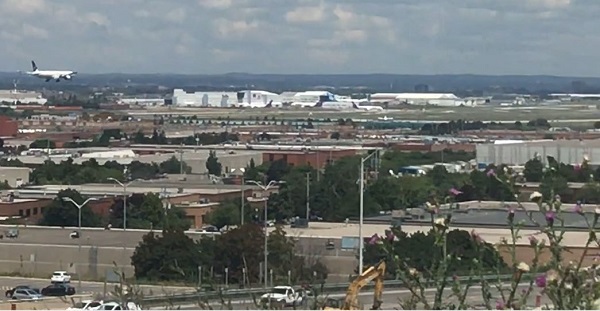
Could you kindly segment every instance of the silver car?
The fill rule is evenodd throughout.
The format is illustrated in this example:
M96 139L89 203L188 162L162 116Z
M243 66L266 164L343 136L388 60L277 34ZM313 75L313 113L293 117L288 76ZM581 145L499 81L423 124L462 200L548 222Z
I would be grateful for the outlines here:
M30 289L16 289L13 293L11 298L13 299L20 300L37 300L42 298L42 295Z

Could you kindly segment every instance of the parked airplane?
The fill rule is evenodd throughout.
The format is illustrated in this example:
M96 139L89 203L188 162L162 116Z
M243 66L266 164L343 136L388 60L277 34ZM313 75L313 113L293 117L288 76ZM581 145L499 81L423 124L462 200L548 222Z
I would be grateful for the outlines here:
M367 105L358 105L355 103L353 103L354 110L355 109L356 109L368 111L384 111L384 108L379 106Z
M32 60L31 62L33 71L29 72L25 72L26 74L40 78L45 79L46 83L51 80L54 80L59 83L61 79L67 80L71 80L73 76L78 73L75 71L69 71L47 70L39 70L35 62Z

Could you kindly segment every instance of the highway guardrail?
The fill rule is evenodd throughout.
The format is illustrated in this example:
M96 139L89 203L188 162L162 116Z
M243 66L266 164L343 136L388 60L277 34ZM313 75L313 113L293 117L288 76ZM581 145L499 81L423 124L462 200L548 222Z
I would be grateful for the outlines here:
M257 299L262 295L268 292L271 288L251 288L247 289L222 289L214 291L201 291L185 293L144 297L142 300L145 306L152 306L168 304L177 304L185 302L203 301L225 299L225 300L256 297ZM345 292L351 282L346 283L327 283L323 285L321 294ZM488 275L483 277L483 279L491 282L499 280L504 282L512 280L514 275ZM404 288L404 283L400 280L388 280L384 282L384 288ZM469 280L469 276L462 276L457 279L463 284ZM528 274L522 275L522 281L529 280L534 275ZM471 280L473 284L481 283L481 279L476 276ZM368 284L361 289L365 290L373 289L374 284ZM452 282L454 278L449 278L447 282ZM320 284L314 287L321 289ZM422 281L427 283L427 280Z

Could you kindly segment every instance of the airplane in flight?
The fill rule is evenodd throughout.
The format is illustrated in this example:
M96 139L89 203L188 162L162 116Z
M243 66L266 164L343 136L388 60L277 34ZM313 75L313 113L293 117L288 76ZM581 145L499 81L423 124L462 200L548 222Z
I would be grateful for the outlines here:
M32 60L31 62L33 71L25 72L25 74L44 79L47 83L51 80L54 80L59 83L61 79L67 80L71 80L73 76L78 73L75 71L43 70L39 70L35 62Z

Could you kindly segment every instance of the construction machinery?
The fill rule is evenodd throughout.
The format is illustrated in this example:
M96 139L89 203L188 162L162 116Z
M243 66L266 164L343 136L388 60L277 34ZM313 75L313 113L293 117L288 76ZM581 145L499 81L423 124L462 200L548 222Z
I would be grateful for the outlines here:
M372 281L375 281L374 296L372 310L379 310L382 303L383 286L386 268L385 261L380 261L379 263L367 269L351 282L347 290L345 298L339 299L334 299L328 298L324 304L323 310L361 310L362 308L358 300L358 294L362 288Z

